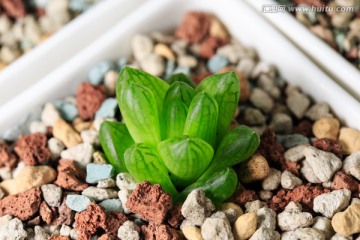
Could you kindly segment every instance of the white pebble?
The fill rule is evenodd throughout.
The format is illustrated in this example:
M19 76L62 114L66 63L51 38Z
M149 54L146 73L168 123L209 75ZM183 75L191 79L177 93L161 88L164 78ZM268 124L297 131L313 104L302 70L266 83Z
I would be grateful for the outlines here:
M96 201L102 201L108 199L117 198L118 196L118 194L116 190L112 189L101 189L96 187L90 186L82 191L82 195L86 196L95 200Z
M99 139L99 135L97 131L94 129L89 129L87 130L82 130L80 134L82 139L84 143L88 143L94 145L99 145L100 143Z
M140 62L141 67L142 69L150 74L157 76L161 76L163 74L165 70L164 58L156 54L150 54Z
M267 204L264 202L258 200L254 200L256 201L253 201L245 203L245 213L255 212L255 213L260 209L264 207L267 207Z
M302 208L300 204L294 202L290 202L285 208L285 209L282 213L278 214L278 224L281 230L284 231L291 231L300 228L306 227L311 225L313 221L312 214L306 212L302 212Z
M38 121L35 121L31 122L29 127L30 133L39 133L46 134L47 132L47 127L44 122Z
M287 150L284 154L285 159L290 161L293 162L297 162L305 158L303 151L307 145L303 144L299 145L298 145Z
M60 156L61 151L63 151L65 147L63 143L59 140L58 139L53 137L48 140L48 147L51 154L51 159L54 160L58 159Z
M116 178L116 184L120 190L124 189L129 190L134 190L136 185L136 182L134 178L128 173L119 173Z
M145 35L137 34L132 38L131 45L135 59L138 61L141 61L150 55L153 50L153 48L154 46L152 41L151 38Z
M360 180L360 151L353 153L347 157L345 159L343 162L343 170L347 173Z
M262 182L262 188L265 190L273 190L277 189L281 181L281 171L278 170L273 168L270 168L270 170L269 174Z
M24 229L23 223L17 218L13 218L9 215L5 215L5 216L0 217L0 239L4 239L5 240L10 239L8 240L13 239L23 240L27 237L27 233Z
M86 167L87 164L91 162L93 152L94 152L93 146L91 144L87 143L83 143L75 146L62 151L61 154L60 153L62 159L65 159L77 161L81 166Z
M140 228L137 224L129 220L122 224L118 230L118 237L122 240L139 240L140 238Z
M346 208L349 204L351 197L351 191L347 189L343 189L339 190L335 190L331 192L322 194L316 197L315 196L313 210L316 212L320 213L324 216L330 218L336 213Z
M276 231L268 228L260 227L260 228L255 231L255 232L249 240L280 240L280 234Z
M331 220L325 217L317 216L319 217L315 217L313 223L312 228L317 229L321 231L325 234L326 239L329 239L334 233L334 231L331 224Z
M130 212L130 211L126 206L126 202L127 204L128 199L132 192L132 190L126 189L122 189L118 192L118 196L121 202L123 210L124 209L124 214L129 214Z
M266 207L262 207L264 208L260 208L256 213L258 217L258 228L262 228L260 227L267 228L273 230L275 230L276 226L276 215L275 211L270 208Z
M210 217L205 220L201 227L201 235L203 236L204 240L233 240L234 238L231 228L230 224L224 213L220 212L217 212Z
M104 83L106 91L109 96L114 96L116 91L116 85L118 77L118 72L113 70L110 70L105 74Z
M302 184L302 180L289 171L286 170L282 173L281 178L281 186L286 189L293 189L298 186Z
M44 122L46 126L54 126L55 122L57 122L60 118L61 120L60 114L53 104L52 103L49 103L45 104L44 108L41 114L41 118L42 122Z

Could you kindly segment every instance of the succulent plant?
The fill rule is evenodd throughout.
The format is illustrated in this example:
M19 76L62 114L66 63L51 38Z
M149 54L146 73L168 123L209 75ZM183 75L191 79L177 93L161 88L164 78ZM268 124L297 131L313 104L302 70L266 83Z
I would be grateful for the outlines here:
M100 141L108 160L118 172L129 172L137 182L147 181L160 184L164 190L171 194L177 200L183 199L193 189L200 188L216 203L220 203L230 197L236 189L238 183L237 174L231 167L246 160L252 155L259 145L259 137L253 130L248 127L240 125L228 131L231 122L235 114L240 93L239 79L235 73L231 72L213 75L206 78L197 86L193 89L192 82L184 75L175 75L166 81L136 69L125 67L120 73L117 84L116 95L124 123L105 121L100 127Z

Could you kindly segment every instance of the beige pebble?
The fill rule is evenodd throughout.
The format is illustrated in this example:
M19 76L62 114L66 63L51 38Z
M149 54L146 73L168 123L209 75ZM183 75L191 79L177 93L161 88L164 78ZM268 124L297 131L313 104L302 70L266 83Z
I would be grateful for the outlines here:
M68 124L63 120L61 119L54 124L53 131L53 136L63 142L66 147L72 147L81 143L82 143L82 141L80 135Z
M0 185L4 191L10 195L16 194L30 189L35 187L39 187L45 184L51 183L55 180L56 176L56 171L52 168L48 166L26 166L20 172L15 179L6 180L0 183Z
M336 213L333 218L332 221L332 225L335 231L336 232L341 235L346 237L360 232L360 204L352 204L343 212Z
M93 123L90 121L84 121L80 118L75 118L72 124L73 128L78 132L80 133L81 132L85 130L87 130L91 128Z
M350 128L344 127L340 129L339 141L342 148L345 153L351 153L355 152L360 151L360 131L352 128Z
M246 213L238 218L235 223L233 229L234 238L237 240L241 240L250 238L253 235L257 228L257 214L255 213Z
M175 56L174 54L168 46L162 43L160 43L156 45L154 49L154 52L159 55L169 60L173 60L173 61L175 60Z
M104 156L100 151L95 151L97 152L94 152L92 156L93 156L93 163L98 164L106 164L107 162Z
M329 138L334 139L336 140L338 136L340 127L340 123L338 119L334 118L321 118L314 123L312 130L314 135L318 138Z
M220 212L221 211L225 211L229 209L233 209L237 212L238 216L244 215L243 214L243 209L242 211L241 207L234 203L230 202L224 202L226 203L222 203L219 207Z
M228 41L229 39L229 34L227 30L223 24L215 17L212 17L210 26L210 30L209 31L211 36L212 36L216 37L221 38Z
M191 226L186 226L188 227L184 227L182 231L184 235L187 240L203 240L203 238L201 234L201 230L197 227Z
M245 183L248 183L256 181L265 179L268 175L270 171L270 168L267 161L263 156L259 154L254 154L249 161L243 164L242 165L240 172L240 180Z

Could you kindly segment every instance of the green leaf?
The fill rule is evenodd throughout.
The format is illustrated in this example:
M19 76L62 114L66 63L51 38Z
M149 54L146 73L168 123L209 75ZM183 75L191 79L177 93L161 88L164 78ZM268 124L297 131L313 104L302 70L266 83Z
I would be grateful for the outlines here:
M169 87L169 84L157 77L147 73L141 70L135 69L127 66L122 69L119 75L116 91L117 98L120 106L121 90L123 87L124 82L128 83L135 83L140 86L143 86L149 89L152 93L155 99L159 114L162 112L162 106L165 95Z
M168 172L167 168L161 160L155 147L146 144L140 143L141 144L136 144L129 148L125 153L125 163L128 170L132 177L138 182L148 181L152 184L159 184L162 186L163 190L169 193L175 198L178 194L178 193L171 181Z
M202 139L195 137L184 136L180 137L173 137L164 141L160 142L158 145L158 152L170 173L171 173L171 178L175 184L181 187L185 187L193 182L198 179L208 166L212 159L214 153L212 147Z
M196 88L197 91L204 91L209 94L213 96L216 100L218 104L219 114L217 125L217 144L219 143L225 134L235 114L240 94L240 85L238 77L236 73L232 72L228 72L226 73L213 75L205 78Z
M134 142L130 135L130 134L124 123L104 121L100 126L100 130L99 137L101 145L108 160L110 164L112 164L118 173L123 172L128 172L125 165L124 158L124 154L127 148L128 148L134 144Z
M123 87L121 90L120 105L121 112L124 119L127 127L131 135L135 142L140 143L145 143L153 145L157 145L158 142L160 142L160 129L158 109L156 105L156 101L154 95L148 88L138 84L134 82L128 83L124 82Z
M212 96L207 93L203 92L199 92L192 100L189 108L188 114L185 125L183 134L186 135L198 137L209 143L212 146L214 146L216 138L216 128L218 116L218 106L216 100Z
M160 119L161 127L162 139L166 139L173 136L181 136L183 133L185 122L187 117L188 109L192 99L195 95L195 90L191 87L185 83L179 82L174 82L170 87L165 97L163 108L162 118Z
M186 75L182 73L178 73L171 76L171 77L166 80L170 85L177 81L186 83L187 84L191 86L191 87L195 87L195 85L193 81Z
M219 204L230 198L235 191L238 183L237 175L235 171L231 168L227 168L216 171L212 174L204 181L197 181L188 187L180 193L179 201L184 201L190 192L195 189L200 189L204 191L206 196L210 198L215 204Z
M258 135L255 131L248 127L243 125L240 125L233 129L225 135L218 148L216 152L213 160L209 167L206 171L201 177L201 179L206 179L210 174L219 169L227 167L233 166L248 159L257 149L260 143L260 139Z

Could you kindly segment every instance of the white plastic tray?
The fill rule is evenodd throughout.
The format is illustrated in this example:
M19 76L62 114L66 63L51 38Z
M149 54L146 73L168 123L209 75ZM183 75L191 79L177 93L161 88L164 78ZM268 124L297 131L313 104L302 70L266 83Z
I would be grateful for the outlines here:
M45 77L40 81L4 106L0 110L0 134L8 127L12 125L22 116L30 111L32 107L42 104L47 101L73 94L77 85L86 78L88 70L95 64L104 59L117 59L130 53L130 41L133 35L139 32L145 33L154 30L164 31L174 29L180 22L185 13L190 10L199 10L213 12L223 21L235 38L247 45L256 48L261 59L274 64L278 67L282 75L289 83L301 86L302 90L311 95L315 100L328 102L337 115L350 126L360 128L360 104L343 89L341 88L316 66L300 51L252 9L242 1L234 0L223 0L219 8L219 0L181 0L156 0L145 3L86 49Z
M278 4L272 0L244 0L259 12L272 24L277 28L301 49L317 64L327 73L351 94L360 101L360 71L333 49L312 33L287 12L269 13L262 13L263 9L266 5Z
M144 0L104 0L93 7L72 21L52 36L45 42L38 46L27 54L21 57L2 71L0 73L0 106L4 103L32 85L51 71L79 52L112 27L137 7L146 1Z

